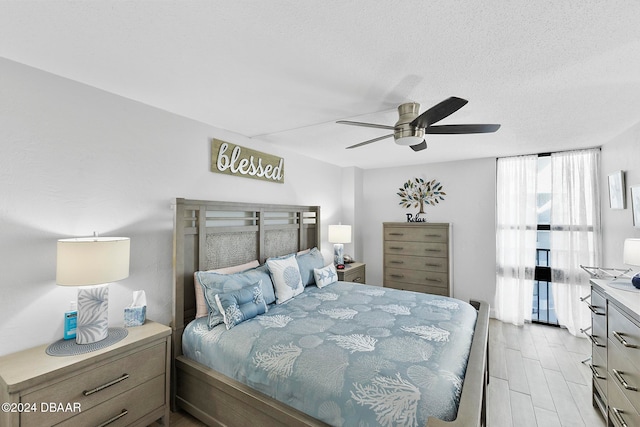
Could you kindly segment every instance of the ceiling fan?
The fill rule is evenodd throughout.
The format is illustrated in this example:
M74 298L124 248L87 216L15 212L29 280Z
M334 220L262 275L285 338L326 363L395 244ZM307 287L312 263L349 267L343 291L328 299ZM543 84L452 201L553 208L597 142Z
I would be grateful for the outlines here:
M495 132L500 128L500 124L460 124L432 126L461 108L469 101L456 97L450 97L419 115L420 104L413 102L401 104L398 108L399 118L394 126L344 120L340 120L335 123L383 129L393 130L394 133L375 138L345 148L348 149L356 148L393 136L397 144L409 146L415 151L419 151L428 148L424 138L424 134L457 134L490 133Z

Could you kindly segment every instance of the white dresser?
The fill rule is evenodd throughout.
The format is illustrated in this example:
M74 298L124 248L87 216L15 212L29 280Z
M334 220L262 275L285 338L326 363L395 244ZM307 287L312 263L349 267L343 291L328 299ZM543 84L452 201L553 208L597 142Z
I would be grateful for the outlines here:
M591 284L591 297L590 308L592 312L592 327L590 336L592 349L593 404L599 408L610 425L622 427L629 426L640 426L640 292L618 289L613 281L592 279Z

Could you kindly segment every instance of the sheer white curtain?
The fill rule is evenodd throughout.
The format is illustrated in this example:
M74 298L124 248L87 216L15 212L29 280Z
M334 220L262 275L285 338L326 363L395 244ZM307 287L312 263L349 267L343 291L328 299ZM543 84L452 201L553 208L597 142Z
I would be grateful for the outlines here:
M519 325L531 320L533 292L533 283L536 259L537 212L536 205L537 169L537 156L533 155L497 159L496 253L497 251L495 314L499 320Z
M580 297L590 294L589 275L581 269L579 265L592 266L599 266L601 261L600 205L599 176L600 150L593 149L552 154L552 194L551 207L550 262L552 274L552 284L556 313L559 323L567 328L572 335L580 335L580 328L587 328L591 322L590 312L586 304L581 302Z

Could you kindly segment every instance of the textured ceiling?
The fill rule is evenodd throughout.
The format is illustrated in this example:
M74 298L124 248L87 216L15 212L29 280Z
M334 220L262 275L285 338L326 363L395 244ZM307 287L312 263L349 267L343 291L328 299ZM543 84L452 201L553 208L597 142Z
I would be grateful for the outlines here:
M118 1L0 1L0 56L264 142L264 151L275 145L339 165L371 168L599 146L640 121L640 2L623 0L451 1L400 0L378 1ZM395 144L391 138L352 151L345 147L383 134L387 131L335 124L335 120L344 119L392 124L397 120L396 105L409 101L420 102L423 110L452 95L470 100L466 106L440 123L502 123L497 134L428 136L428 149L418 153Z

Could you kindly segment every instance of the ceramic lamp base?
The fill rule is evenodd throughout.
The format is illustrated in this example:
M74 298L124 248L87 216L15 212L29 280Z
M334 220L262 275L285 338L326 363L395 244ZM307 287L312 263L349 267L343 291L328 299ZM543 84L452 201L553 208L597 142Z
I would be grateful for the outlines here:
M77 305L78 315L77 319L76 344L91 344L107 338L108 334L108 284L87 287L82 287L78 289L78 300Z
M336 266L340 266L344 267L344 244L340 243L336 243L335 245L334 243L334 263Z

